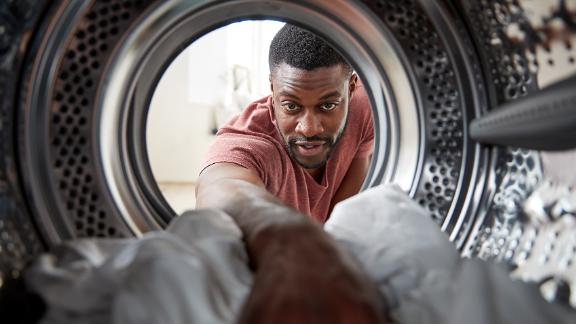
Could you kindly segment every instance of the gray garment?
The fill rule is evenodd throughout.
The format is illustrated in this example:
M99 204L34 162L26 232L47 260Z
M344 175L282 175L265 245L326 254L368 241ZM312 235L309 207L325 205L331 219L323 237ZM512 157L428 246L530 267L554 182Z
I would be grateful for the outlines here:
M239 310L242 302L249 292L252 276L247 265L247 258L239 230L228 215L216 211L200 210L187 213L176 219L165 232L149 233L138 239L87 239L66 243L48 255L43 256L26 272L26 280L31 289L40 293L47 303L49 311L42 322L46 324L109 323L164 323L232 323Z
M387 301L392 319L400 323L488 324L509 323L576 323L576 311L567 307L546 302L542 297L537 286L512 280L503 265L487 263L480 260L461 259L454 247L422 208L396 186L388 185L372 188L337 205L324 228L353 254L376 282Z
M189 212L176 219L165 232L150 233L139 239L111 240L82 240L65 244L50 255L43 256L27 273L27 283L47 301L50 311L43 323L232 323L250 289L252 279L239 230L228 216L220 212L204 210ZM535 286L512 281L504 267L475 260L463 260L445 236L430 219L426 212L396 186L384 185L366 191L337 205L325 228L345 249L349 249L376 282L386 299L392 319L400 323L492 323L576 323L573 311L545 302Z

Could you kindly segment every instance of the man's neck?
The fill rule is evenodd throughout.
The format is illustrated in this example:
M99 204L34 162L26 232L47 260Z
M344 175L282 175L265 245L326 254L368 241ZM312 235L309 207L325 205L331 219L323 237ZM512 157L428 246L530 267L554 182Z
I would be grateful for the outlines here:
M325 166L322 166L322 167L311 169L305 169L316 181L317 183L321 183L322 179L324 174Z

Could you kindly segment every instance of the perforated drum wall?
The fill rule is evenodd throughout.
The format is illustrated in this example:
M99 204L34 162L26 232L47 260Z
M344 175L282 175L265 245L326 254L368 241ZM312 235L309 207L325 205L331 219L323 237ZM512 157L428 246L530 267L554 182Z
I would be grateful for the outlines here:
M421 205L428 209L436 222L442 224L451 206L456 191L465 149L463 137L463 128L466 111L457 84L455 68L446 49L447 44L440 36L430 19L416 1L364 1L374 8L397 37L412 65L417 79L417 84L421 89L423 114L426 136L424 169L415 197Z
M46 5L46 12L26 1L0 3L0 32L1 84L0 137L2 141L0 165L0 270L4 275L24 266L27 260L41 250L43 239L50 245L72 237L123 237L162 227L160 219L172 217L150 175L143 138L147 106L156 81L168 63L184 46L208 31L232 21L250 18L286 19L309 28L329 40L351 60L368 83L377 119L377 154L367 183L376 184L403 178L403 185L466 255L537 267L527 258L539 256L524 244L531 227L522 218L521 204L545 180L538 152L515 148L484 146L469 140L468 123L488 110L532 93L557 80L576 73L573 48L576 5L571 1L546 1L547 6L535 7L532 1L426 1L406 0L322 1L318 0L296 1L130 1L94 0L90 1L56 1Z
M76 237L103 237L128 235L126 228L115 218L108 205L103 202L101 195L105 184L99 183L95 174L94 158L93 119L96 113L93 109L94 94L98 89L101 78L102 70L112 51L122 36L122 32L142 13L146 6L146 1L95 1L81 16L67 42L64 56L58 66L58 77L55 82L49 116L50 124L48 132L51 146L50 151L51 162L54 172L54 181L73 225Z

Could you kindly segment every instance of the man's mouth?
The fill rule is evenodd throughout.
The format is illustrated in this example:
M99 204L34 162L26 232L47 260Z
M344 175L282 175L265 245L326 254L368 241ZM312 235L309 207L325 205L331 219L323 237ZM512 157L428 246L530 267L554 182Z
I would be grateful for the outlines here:
M304 141L298 141L293 144L297 147L296 148L298 153L303 156L313 156L318 155L322 153L325 147L326 143L325 141L316 141L312 142Z

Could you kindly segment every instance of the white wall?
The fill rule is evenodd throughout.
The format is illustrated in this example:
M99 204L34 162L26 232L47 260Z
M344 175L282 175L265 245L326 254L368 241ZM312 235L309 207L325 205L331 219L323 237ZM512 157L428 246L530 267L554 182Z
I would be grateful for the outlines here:
M243 22L227 26L212 32L196 41L177 57L165 73L154 94L149 112L147 130L147 146L153 174L158 182L171 183L194 182L200 170L204 155L213 138L212 129L243 108L246 103L269 93L268 74L268 49L271 39L283 24L276 22ZM249 89L242 86L234 92L232 73L235 66L237 70L249 70Z
M152 100L148 118L147 133L148 151L153 173L158 182L193 182L197 177L203 156L212 138L211 131L214 126L214 104L223 95L219 92L224 88L224 76L226 72L226 50L225 34L219 33L211 33L197 41L181 54L177 58L170 66L159 83Z

